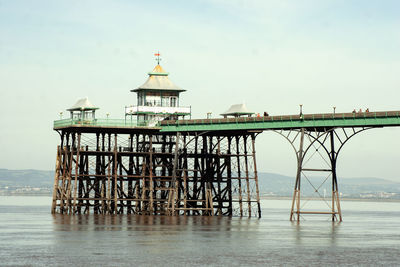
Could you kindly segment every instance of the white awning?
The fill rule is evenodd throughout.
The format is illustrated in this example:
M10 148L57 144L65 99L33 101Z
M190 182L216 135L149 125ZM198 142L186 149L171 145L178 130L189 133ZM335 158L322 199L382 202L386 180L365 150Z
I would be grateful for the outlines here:
M99 108L94 106L89 100L87 97L85 98L79 99L71 108L67 109L68 111L81 110L92 110L99 109Z
M250 111L249 111L246 106L245 104L234 104L225 112L219 115L226 116L234 116L247 115L251 115L255 113Z

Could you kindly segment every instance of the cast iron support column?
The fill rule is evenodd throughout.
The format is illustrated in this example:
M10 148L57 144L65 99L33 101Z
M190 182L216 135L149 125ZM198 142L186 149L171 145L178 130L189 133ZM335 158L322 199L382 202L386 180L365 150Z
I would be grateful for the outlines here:
M79 158L81 139L81 133L78 133L77 149L75 163L75 177L74 181L73 204L73 211L74 215L76 213L77 195L78 180L79 168L80 170L79 161L80 163Z
M255 140L255 134L253 134L251 135L252 143L252 152L254 168L254 176L256 188L256 197L258 213L258 217L261 218L261 210L259 192L258 176L256 160Z
M305 130L303 127L301 130L300 142L300 146L299 149L297 153L297 172L296 176L295 187L293 196L291 209L290 218L291 222L294 218L294 213L298 214L297 215L297 221L301 220L300 219L300 192L301 178L303 159L303 154L304 136Z
M341 223L342 219L339 196L338 191L338 187L336 170L337 152L335 151L335 147L334 138L335 130L332 130L330 133L331 152L330 155L331 160L332 176L332 221L335 221L337 213L339 216L339 220ZM337 207L335 210L335 203Z

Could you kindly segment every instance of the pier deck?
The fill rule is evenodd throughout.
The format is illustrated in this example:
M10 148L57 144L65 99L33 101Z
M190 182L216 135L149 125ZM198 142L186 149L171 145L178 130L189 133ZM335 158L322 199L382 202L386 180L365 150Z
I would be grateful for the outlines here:
M400 111L382 111L384 112L342 113L313 114L295 115L269 116L230 118L204 119L171 121L165 121L161 122L161 132L192 131L221 131L244 130L292 129L311 128L355 127L372 127L395 126L400 126Z

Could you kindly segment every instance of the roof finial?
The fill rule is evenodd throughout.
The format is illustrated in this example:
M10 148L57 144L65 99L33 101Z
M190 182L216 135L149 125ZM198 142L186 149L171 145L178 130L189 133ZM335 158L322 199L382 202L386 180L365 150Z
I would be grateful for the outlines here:
M158 66L161 60L159 51L153 55L156 56L156 59Z

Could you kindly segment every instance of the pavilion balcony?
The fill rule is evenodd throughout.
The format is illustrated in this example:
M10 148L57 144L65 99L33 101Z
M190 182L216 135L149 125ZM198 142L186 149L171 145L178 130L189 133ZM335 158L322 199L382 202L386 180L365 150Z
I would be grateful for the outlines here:
M129 115L142 114L170 114L183 115L183 116L192 114L191 113L191 107L176 107L156 106L127 106L129 107L125 107L125 114Z

